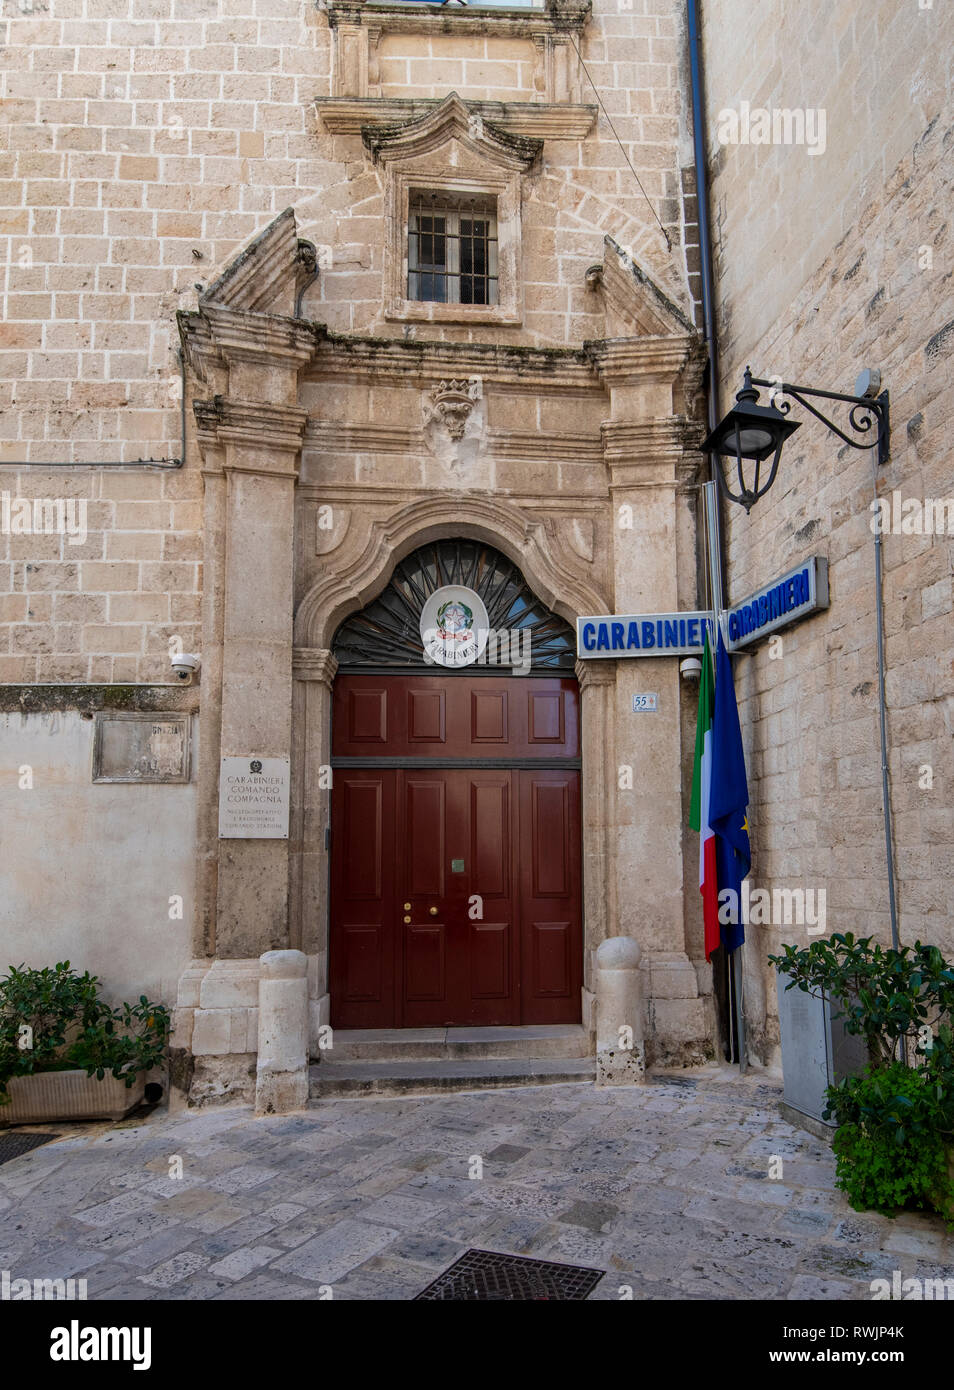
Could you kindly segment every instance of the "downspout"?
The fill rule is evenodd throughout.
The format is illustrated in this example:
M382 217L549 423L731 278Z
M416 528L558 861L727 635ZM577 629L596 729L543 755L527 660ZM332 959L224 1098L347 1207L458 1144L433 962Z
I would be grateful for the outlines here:
M875 528L875 576L878 676L879 720L883 817L892 945L895 951L900 950L894 865L894 845L889 770L886 693L885 689L886 671L884 632L883 569L881 529ZM874 457L873 493L876 503L878 499L877 474L877 461ZM901 1059L906 1061L904 1038L901 1038Z
M707 401L708 432L712 433L719 421L719 357L715 317L709 210L709 198L702 69L699 26L698 0L687 0L692 109L692 123L698 214L704 330L709 366ZM718 558L723 594L726 590L726 569L724 540L722 484L719 479L717 457L709 454L709 477L716 485L719 542Z
M698 0L687 0L687 8L692 108L692 125L698 216L703 320L709 367L707 398L708 432L713 432L719 420L719 357L715 313L709 206L706 132ZM710 597L714 611L727 602L727 572L724 533L724 503L717 456L709 454L709 492L714 501L711 513L707 505L706 539L712 573ZM725 960L725 980L730 1056L744 1074L748 1065L745 1035L741 950Z

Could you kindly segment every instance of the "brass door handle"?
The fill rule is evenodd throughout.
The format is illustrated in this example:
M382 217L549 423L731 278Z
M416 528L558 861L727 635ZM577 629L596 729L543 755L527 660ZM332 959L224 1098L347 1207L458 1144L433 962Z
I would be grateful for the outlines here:
M405 902L403 906L405 911L409 911L411 907L411 903L409 902Z
M405 915L403 919L405 924L409 924L411 922L411 918L409 915Z
M430 915L434 916L438 914L438 908L433 906L429 909Z

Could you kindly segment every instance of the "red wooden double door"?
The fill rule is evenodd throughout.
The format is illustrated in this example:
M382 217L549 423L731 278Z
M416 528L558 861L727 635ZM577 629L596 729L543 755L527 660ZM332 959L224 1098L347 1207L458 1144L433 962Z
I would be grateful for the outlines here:
M332 1024L345 1029L579 1022L582 969L578 691L573 679L548 678L454 676L340 676L334 685L330 984Z

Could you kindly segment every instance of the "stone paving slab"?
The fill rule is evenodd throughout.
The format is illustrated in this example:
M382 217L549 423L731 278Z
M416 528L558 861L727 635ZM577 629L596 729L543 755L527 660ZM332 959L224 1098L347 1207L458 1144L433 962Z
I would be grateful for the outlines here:
M170 1116L159 1110L134 1124L70 1126L65 1137L0 1167L0 1263L15 1278L86 1277L89 1299L336 1299L371 1301L411 1299L470 1246L591 1266L606 1271L591 1299L864 1300L874 1278L954 1279L954 1238L937 1217L910 1211L893 1219L852 1211L834 1185L834 1159L827 1145L779 1118L780 1089L770 1078L711 1067L652 1077L645 1086L598 1091L586 1083L426 1096L321 1100L294 1116L256 1117L244 1106Z

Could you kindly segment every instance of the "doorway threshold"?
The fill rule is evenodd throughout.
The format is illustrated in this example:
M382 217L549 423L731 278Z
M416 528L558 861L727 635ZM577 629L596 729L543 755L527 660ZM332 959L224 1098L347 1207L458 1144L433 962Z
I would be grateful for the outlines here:
M585 1058L590 1050L588 1034L580 1024L473 1027L458 1026L373 1030L332 1030L333 1047L322 1050L321 1064L349 1061L381 1062L419 1060L459 1060L543 1058Z
M595 1058L589 1051L590 1037L580 1024L570 1025L530 1025L523 1027L453 1027L375 1030L334 1030L334 1049L322 1049L320 1062L310 1068L310 1095L313 1100L341 1096L416 1094L552 1084L580 1083L591 1084L595 1081Z

